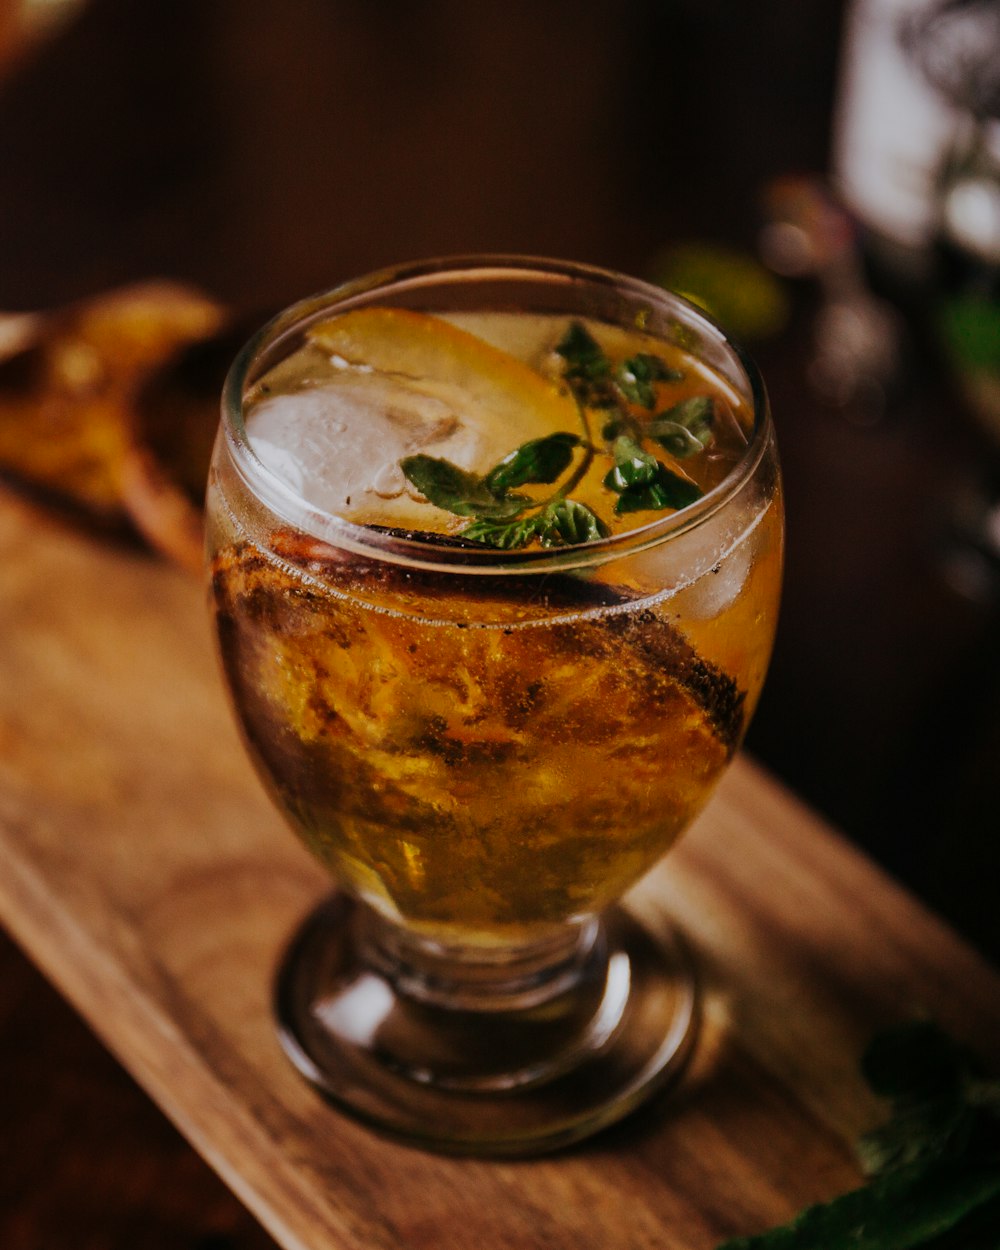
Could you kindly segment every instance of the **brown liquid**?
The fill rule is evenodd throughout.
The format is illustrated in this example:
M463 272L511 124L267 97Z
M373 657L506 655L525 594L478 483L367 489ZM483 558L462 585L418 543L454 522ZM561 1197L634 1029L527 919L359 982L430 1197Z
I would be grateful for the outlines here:
M302 839L344 885L383 911L443 941L491 943L532 939L568 919L600 909L620 895L659 859L703 805L739 742L760 689L771 643L781 565L780 504L764 495L755 527L717 565L696 571L670 594L655 566L619 562L590 574L492 576L414 571L398 564L350 556L284 526L246 533L218 502L213 585L222 657L239 716L259 771ZM716 580L736 559L743 562L731 593L714 602Z

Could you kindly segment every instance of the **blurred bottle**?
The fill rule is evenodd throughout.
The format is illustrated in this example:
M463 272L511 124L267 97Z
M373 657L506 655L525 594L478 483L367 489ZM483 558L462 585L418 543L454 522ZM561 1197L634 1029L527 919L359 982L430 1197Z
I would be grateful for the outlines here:
M834 132L833 181L840 198L864 227L866 252L875 276L899 301L921 315L945 347L976 408L1000 443L1000 391L983 384L989 372L1000 385L1000 0L855 0L847 15L842 76Z
M904 310L919 336L935 349L931 355L944 363L995 452L953 510L961 548L975 551L976 581L983 593L1000 597L1000 0L854 0L847 15L841 80L835 121L832 176L837 195L862 226L865 256L872 282Z
M929 254L936 228L935 183L938 169L961 120L955 108L929 83L914 61L903 34L915 16L926 12L936 0L855 0L847 14L841 78L834 128L833 181L841 199L867 229L869 247L899 282L922 283L929 275Z

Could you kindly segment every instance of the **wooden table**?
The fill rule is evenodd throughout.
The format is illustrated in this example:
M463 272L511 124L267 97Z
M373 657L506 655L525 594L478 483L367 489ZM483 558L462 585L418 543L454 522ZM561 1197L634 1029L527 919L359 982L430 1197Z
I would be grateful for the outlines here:
M682 922L707 980L706 1026L695 1062L682 1088L630 1121L571 1153L538 1161L493 1163L436 1157L381 1140L322 1102L295 1074L279 1049L268 1014L272 969L294 925L326 889L325 877L281 825L245 761L217 676L200 587L152 558L76 533L10 496L0 500L0 919L278 1241L289 1250L492 1247L710 1249L726 1235L754 1231L857 1182L848 1142L880 1115L857 1075L858 1051L878 1025L925 1012L988 1055L1000 1046L1000 979L927 912L745 758L735 764L714 801L681 846L636 894L635 905L652 918L669 911Z

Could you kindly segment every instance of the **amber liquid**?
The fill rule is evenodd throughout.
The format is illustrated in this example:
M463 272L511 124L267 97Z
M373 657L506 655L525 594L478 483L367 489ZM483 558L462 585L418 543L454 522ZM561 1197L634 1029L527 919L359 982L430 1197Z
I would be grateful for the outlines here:
M660 858L704 804L742 737L763 680L772 638L781 569L780 500L773 480L764 486L720 558L683 573L648 552L583 573L493 575L429 572L336 551L272 518L242 523L215 483L213 588L222 658L241 724L260 772L301 838L345 887L384 913L444 942L500 943L529 940L616 900Z

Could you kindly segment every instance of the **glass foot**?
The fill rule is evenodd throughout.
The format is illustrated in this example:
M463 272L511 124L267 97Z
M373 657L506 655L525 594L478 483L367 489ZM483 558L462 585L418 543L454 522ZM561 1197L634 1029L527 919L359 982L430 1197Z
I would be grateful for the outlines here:
M413 1144L448 1153L506 1156L535 1154L565 1146L618 1120L679 1074L689 1054L698 1022L698 997L692 963L677 936L650 932L622 908L570 929L558 941L513 953L451 951L404 934L358 902L336 895L313 912L294 939L278 975L275 1003L282 1046L303 1076L340 1107L370 1125Z

